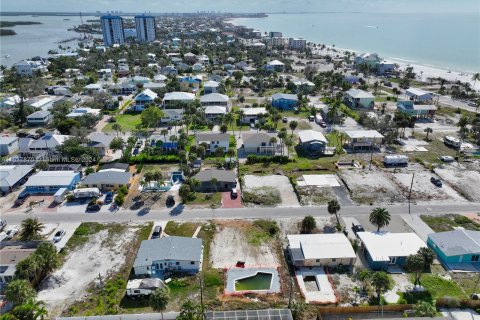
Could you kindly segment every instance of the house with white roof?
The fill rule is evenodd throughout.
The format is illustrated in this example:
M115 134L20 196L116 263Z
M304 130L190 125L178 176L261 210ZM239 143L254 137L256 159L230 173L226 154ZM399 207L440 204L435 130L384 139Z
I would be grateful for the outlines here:
M7 110L11 109L17 104L21 102L21 99L19 95L12 95L14 96L4 97L0 98L0 106L3 110Z
M371 94L368 92L358 89L351 89L346 92L345 93L344 97L344 101L346 105L353 109L358 108L373 108L374 106L374 101L375 97Z
M67 190L71 190L75 189L76 184L80 182L80 173L73 171L40 171L29 178L25 185L25 190L21 193L34 194L54 194L61 188L66 188Z
M144 110L146 105L149 104L154 104L155 100L158 96L156 93L149 89L145 89L135 97L135 103L133 107L132 108L136 111L140 111Z
M24 182L25 182L29 175L35 171L34 165L0 165L0 191L5 194L13 191Z
M24 144L25 149L20 148L22 153L37 153L50 152L55 153L57 148L63 144L66 140L71 137L67 135L54 134L51 132L46 132L44 136L37 140L29 138L23 138L19 140L26 139L30 141Z
M218 88L220 84L219 82L210 80L204 83L204 93L205 95L213 93L217 93L218 89Z
M365 64L373 68L375 68L377 65L381 60L377 53L370 53L366 52L368 53L362 53L355 56L355 63L356 65L360 65Z
M214 153L217 148L222 148L225 153L229 149L230 135L225 133L197 133L195 137L195 141L198 146L204 143L207 145L206 152L209 153Z
M265 70L269 72L284 72L284 70L285 64L282 62L278 60L272 60L274 61L269 61L265 66Z
M33 98L26 101L25 103L29 105L34 108L38 108L44 111L50 109L53 105L54 99L48 96L38 96L40 97Z
M410 100L414 101L415 102L431 102L433 99L433 94L430 92L421 89L415 88L407 88L405 92L406 97Z
M252 153L254 154L258 154L275 155L281 151L281 147L280 143L276 143L272 142L272 138L274 138L278 141L276 134L274 134L263 132L251 133L253 132L242 132L242 137L243 143L242 147L245 153L248 154Z
M367 261L373 270L389 270L396 271L400 267L405 266L407 257L415 254L422 248L426 248L427 246L423 240L415 233L393 233L381 231L382 232L358 232L357 235L359 238L361 243L361 247Z
M169 78L162 74L158 74L154 76L154 82L159 83L165 83L165 81Z
M299 147L303 150L311 154L323 154L328 144L328 141L322 133L318 131L310 130L305 130L298 132L299 142Z
M227 113L227 109L226 107L213 105L214 106L209 106L205 107L204 112L206 120L212 122L219 122Z
M257 107L255 108L241 108L240 111L242 115L241 120L242 124L248 124L255 123L261 117L266 115L267 113L266 108L261 107Z
M287 235L288 243L288 249L291 257L292 263L295 267L316 267L320 266L329 267L335 267L340 265L345 266L353 266L356 261L356 255L348 238L342 233L333 233L331 234L309 234Z
M207 94L200 97L200 102L203 107L212 106L222 106L228 108L229 106L229 102L230 100L228 96L223 94L217 93L210 93L212 94Z
M194 93L182 92L170 92L165 94L163 99L162 106L165 108L172 108L176 109L179 105L192 103L195 99L195 95Z
M181 121L183 118L183 109L163 109L164 115L161 120L161 123L168 123L172 122Z
M0 156L5 156L10 154L18 150L19 146L19 138L15 136L1 136L0 139Z
M104 90L101 85L93 83L91 84L89 84L84 87L84 94L97 93L104 91Z
M88 114L99 117L101 110L99 109L94 109L87 107L81 107L73 110L68 114L65 116L68 118L73 118L80 117L84 115Z
M345 145L350 149L354 151L365 149L369 150L373 147L375 147L382 143L384 136L375 130L346 130L345 132L346 138Z
M26 119L27 124L31 126L44 126L51 122L52 118L53 120L53 115L48 111L37 111L27 116Z

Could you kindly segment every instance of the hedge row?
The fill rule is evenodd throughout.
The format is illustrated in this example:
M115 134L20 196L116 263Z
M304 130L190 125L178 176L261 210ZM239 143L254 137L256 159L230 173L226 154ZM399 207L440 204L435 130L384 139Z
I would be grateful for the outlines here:
M291 161L287 156L276 155L274 156L261 156L252 154L247 156L247 159L246 164L265 163L274 163L285 164Z
M142 153L138 155L130 157L130 164L145 163L158 163L163 164L176 163L180 162L179 156L175 155L149 155Z

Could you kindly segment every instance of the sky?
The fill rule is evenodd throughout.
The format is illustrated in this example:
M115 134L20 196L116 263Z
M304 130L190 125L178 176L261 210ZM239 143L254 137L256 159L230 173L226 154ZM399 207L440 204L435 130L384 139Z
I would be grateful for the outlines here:
M400 12L405 13L412 12L421 13L436 12L454 13L461 12L477 12L480 16L480 0L14 0L0 0L0 12L8 12L12 11L23 12L75 12L80 11L87 12L119 10L125 12L149 12L153 13L174 12L194 12L202 10L228 12L302 12L335 11L384 12Z

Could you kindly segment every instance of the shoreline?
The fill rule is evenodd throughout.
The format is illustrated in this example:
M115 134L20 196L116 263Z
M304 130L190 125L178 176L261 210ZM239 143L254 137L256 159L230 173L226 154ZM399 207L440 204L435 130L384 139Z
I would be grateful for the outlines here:
M404 70L408 67L413 67L414 70L412 71L416 73L416 80L427 82L427 78L436 78L440 77L452 82L459 81L470 83L473 89L480 90L480 82L475 83L475 87L473 87L474 83L472 79L474 72L469 71L455 70L454 68L442 67L426 64L424 64L409 60L396 57L381 57L384 59L392 62L398 65L400 70ZM347 51L355 53L359 53L363 51L353 49L334 47L330 46L304 38L309 43L318 45L315 53L335 55L342 55ZM244 25L238 21L238 18L232 18L230 19L226 19L225 21L237 26ZM325 45L325 50L318 50L318 46L322 46ZM269 32L269 30L259 30L263 32ZM331 50L337 51L335 53Z

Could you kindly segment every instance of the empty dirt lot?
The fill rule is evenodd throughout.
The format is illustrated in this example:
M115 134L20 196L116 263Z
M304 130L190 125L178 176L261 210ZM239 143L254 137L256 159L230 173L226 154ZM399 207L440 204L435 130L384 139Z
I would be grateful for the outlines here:
M269 244L265 243L258 245L252 245L249 241L247 234L246 234L251 226L251 222L247 221L233 221L229 222L219 222L217 225L217 231L211 246L211 250L210 257L213 268L222 268L234 266L239 261L243 261L247 266L262 265L274 265L278 264L278 260L272 248Z
M453 187L457 191L468 200L473 201L480 201L480 172L476 170L472 170L466 169L459 165L449 165L442 168L436 168L435 171L442 179Z
M279 175L270 175L262 176L248 175L244 175L244 192L253 192L257 191L262 188L272 188L276 190L280 193L281 203L277 206L282 207L296 207L300 206L297 197L291 184L287 176Z

